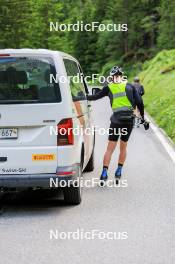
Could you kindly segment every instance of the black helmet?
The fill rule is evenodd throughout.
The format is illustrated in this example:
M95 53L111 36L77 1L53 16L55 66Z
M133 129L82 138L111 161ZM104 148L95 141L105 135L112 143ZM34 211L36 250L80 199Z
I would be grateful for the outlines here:
M123 74L122 69L121 67L115 66L111 69L110 74L111 76L118 75L122 75Z

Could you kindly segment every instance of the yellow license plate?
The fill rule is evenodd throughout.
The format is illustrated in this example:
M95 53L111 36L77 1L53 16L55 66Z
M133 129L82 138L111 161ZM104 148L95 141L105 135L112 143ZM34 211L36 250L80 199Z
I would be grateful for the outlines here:
M56 158L55 154L33 154L32 157L32 161L52 161L56 159Z

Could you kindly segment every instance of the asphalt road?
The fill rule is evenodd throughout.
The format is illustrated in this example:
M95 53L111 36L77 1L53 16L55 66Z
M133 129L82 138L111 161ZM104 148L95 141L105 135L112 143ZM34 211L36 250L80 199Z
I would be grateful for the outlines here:
M128 156L124 171L123 180L127 180L127 187L109 187L101 188L97 185L92 188L84 188L83 193L83 201L80 206L70 207L52 197L49 193L36 192L32 193L22 193L16 196L10 196L3 198L3 208L0 215L0 263L7 264L40 264L46 264L93 263L142 264L175 264L175 245L174 241L175 233L175 166L152 130L145 132L143 128L136 128L132 133L128 148ZM92 233L94 229L107 234L109 231L118 234L117 239L99 239L96 235L95 239L50 239L50 231L55 232L70 232L79 231ZM87 173L84 175L85 179L90 179L99 177L101 170L103 156L106 146L107 140L107 136L97 136L95 152L95 169L93 173ZM93 103L94 113L94 118L96 125L108 127L110 111L107 99ZM109 171L109 176L112 180L117 163L118 150L115 151ZM43 200L44 195L47 199Z

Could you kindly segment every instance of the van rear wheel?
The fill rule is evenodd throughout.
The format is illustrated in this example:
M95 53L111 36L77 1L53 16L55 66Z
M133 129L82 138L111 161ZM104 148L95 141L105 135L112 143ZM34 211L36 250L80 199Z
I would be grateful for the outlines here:
M78 180L79 183L77 185L79 186L72 186L74 185L68 186L63 188L64 200L65 203L69 205L78 205L81 203L82 197L81 179L82 177L82 169L80 165L79 170L79 174L78 178L79 182Z

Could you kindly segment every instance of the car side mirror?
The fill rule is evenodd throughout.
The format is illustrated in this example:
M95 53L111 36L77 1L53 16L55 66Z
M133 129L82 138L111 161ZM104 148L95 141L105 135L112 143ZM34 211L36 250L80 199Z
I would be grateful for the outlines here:
M92 88L92 95L94 95L100 92L102 90L99 88Z

